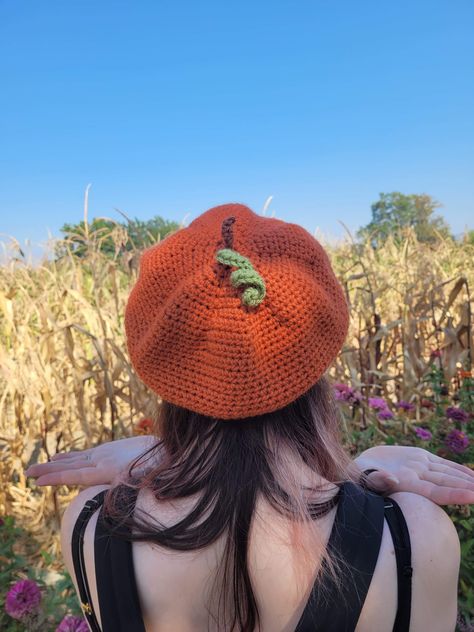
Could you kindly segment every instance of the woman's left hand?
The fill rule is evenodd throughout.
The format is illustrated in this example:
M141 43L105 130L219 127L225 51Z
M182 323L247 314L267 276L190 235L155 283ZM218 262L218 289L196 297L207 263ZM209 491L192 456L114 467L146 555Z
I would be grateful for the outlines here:
M380 470L367 475L367 484L371 489L388 494L401 491L414 493L424 496L439 505L460 504L469 504L474 503L474 471L468 467L440 457L422 448L399 446L375 446L365 451L353 461L361 471L373 468Z
M37 479L36 484L40 486L45 485L76 485L85 487L96 485L117 483L126 472L133 461L152 447L157 444L157 438L152 435L147 435L127 438L103 443L92 448L68 452L61 452L52 456L51 461L33 464L25 471L26 475ZM135 476L143 475L151 465L148 461L145 466L138 465L133 471Z

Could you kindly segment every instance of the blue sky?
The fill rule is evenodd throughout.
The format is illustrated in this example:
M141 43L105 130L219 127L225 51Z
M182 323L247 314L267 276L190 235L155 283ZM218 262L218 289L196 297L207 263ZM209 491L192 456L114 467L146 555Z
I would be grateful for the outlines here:
M0 69L2 93L0 112L0 232L44 242L48 227L55 235L64 222L81 221L84 189L91 182L89 215L119 217L114 208L144 220L156 214L187 223L208 207L229 201L244 202L260 213L267 196L274 196L268 213L336 237L344 233L338 219L353 229L370 221L370 206L380 192L429 193L445 205L440 211L457 234L474 225L474 3L470 0L443 1L319 0L214 2L74 0L0 0Z

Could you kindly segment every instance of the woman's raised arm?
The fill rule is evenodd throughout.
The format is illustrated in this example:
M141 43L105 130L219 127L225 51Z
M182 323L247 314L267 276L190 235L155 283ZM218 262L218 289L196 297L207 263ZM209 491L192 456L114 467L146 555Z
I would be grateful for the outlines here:
M474 503L474 471L467 467L437 456L422 448L394 446L376 446L365 451L353 461L357 473L369 469L378 469L367 476L367 483L370 488L386 493L402 492L412 492L425 497L440 505ZM31 465L26 471L26 475L37 479L37 485L76 485L86 487L93 485L117 483L133 461L156 444L156 437L149 435L107 442L93 448L54 455L49 462ZM148 458L133 471L138 477L153 465ZM151 458L156 459L156 452L152 451Z
M33 464L25 471L26 475L37 479L36 484L40 486L49 485L77 485L85 487L96 485L117 483L134 460L158 443L156 437L151 435L145 435L106 442L92 448L68 452L60 452L52 456L51 462ZM132 470L136 476L140 476L151 467L153 456L156 460L156 452L152 451L150 461L147 456L143 463Z

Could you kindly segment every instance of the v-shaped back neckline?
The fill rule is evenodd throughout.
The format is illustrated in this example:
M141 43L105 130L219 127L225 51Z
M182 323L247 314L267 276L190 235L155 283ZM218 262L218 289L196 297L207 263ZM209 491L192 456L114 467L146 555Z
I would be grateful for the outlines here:
M321 632L330 629L336 632L353 632L362 609L378 556L383 528L383 497L363 489L347 480L339 486L336 514L327 545L328 550L341 556L349 565L352 570L350 581L342 583L342 591L347 601L346 608L341 605L341 586L336 586L330 576L325 572L321 586L318 573L307 602L294 632ZM146 632L140 603L133 559L132 541L112 536L103 526L103 503L96 525L94 541L96 580L102 624L102 632ZM330 601L337 596L337 609Z

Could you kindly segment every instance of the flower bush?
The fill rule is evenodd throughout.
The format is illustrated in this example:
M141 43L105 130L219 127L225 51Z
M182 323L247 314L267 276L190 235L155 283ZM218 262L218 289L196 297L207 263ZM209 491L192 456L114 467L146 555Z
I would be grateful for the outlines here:
M452 452L457 453L461 453L465 451L469 445L469 439L467 434L457 429L453 429L447 434L445 442Z
M6 595L5 606L5 611L13 618L22 621L34 616L38 614L42 596L41 591L37 583L32 580L26 579L17 581L10 589Z
M66 615L61 622L57 628L55 632L89 632L89 628L87 623L85 619L81 617L70 615Z
M424 428L418 427L414 427L415 433L420 440L425 441L430 441L433 437L432 433L428 430Z
M393 404L382 397L358 398L357 403L345 394L354 392L357 388L340 382L332 386L346 426L350 418L353 428L364 410L367 415L373 415L375 419L366 423L367 427L350 433L346 438L354 455L376 443L420 446L446 458L474 467L474 381L469 371L460 371L454 388L446 382L443 369L435 363L440 354L435 353L430 355L432 362L425 384L426 392L415 401L402 400ZM445 508L456 526L461 544L461 565L459 583L459 609L458 630L474 630L474 588L472 579L474 575L474 530L473 511L470 506L451 506ZM397 415L391 411L390 405L398 410ZM417 418L411 418L416 411Z
M2 606L0 610L0 631L5 632L72 632L88 632L88 626L82 615L71 578L65 570L59 571L57 580L53 585L46 581L46 573L33 568L26 556L18 551L34 550L38 545L26 530L16 527L12 516L4 516L0 521L0 598ZM55 561L43 550L43 556L50 565Z

